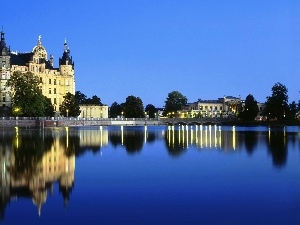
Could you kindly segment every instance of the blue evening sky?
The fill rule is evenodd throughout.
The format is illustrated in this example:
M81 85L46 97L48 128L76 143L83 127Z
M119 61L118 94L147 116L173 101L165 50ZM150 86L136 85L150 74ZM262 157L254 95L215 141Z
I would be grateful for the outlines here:
M169 92L177 90L188 98L188 102L193 102L199 99L216 99L225 95L240 96L243 100L249 94L253 95L257 101L264 102L271 93L271 88L278 81L288 88L289 101L298 101L300 97L300 0L125 0L80 0L67 1L55 0L47 1L27 0L1 0L0 24L4 27L6 41L12 51L25 52L31 51L36 44L39 35L49 55L54 54L55 66L58 67L58 58L62 56L64 40L66 37L75 65L76 89L91 98L93 94L99 96L104 104L110 105L115 101L119 103L125 102L127 96L133 95L142 99L144 106L151 104L157 107L163 106Z

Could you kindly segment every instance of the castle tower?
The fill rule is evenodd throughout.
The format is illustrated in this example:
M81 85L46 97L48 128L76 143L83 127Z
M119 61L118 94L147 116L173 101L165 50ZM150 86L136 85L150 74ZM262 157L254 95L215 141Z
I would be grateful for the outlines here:
M59 69L62 77L63 83L64 89L65 87L64 93L66 93L70 92L71 94L75 94L75 89L74 70L74 63L70 54L70 50L65 39L64 47L64 51L62 56L63 57L59 58Z
M9 91L6 86L8 79L10 79L10 50L6 45L5 38L5 34L2 26L0 42L0 90L0 107L3 115L5 114L4 112L6 107L10 106L10 101Z

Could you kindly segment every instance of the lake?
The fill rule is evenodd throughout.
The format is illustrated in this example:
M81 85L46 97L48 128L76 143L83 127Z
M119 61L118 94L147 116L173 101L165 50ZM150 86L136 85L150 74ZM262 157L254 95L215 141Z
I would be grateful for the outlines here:
M10 129L0 128L1 152L1 224L125 224L131 225L170 224L244 224L300 224L300 127L268 127L264 126L250 127L184 125L186 126L152 126L130 127L122 126L66 128L35 130L16 128Z

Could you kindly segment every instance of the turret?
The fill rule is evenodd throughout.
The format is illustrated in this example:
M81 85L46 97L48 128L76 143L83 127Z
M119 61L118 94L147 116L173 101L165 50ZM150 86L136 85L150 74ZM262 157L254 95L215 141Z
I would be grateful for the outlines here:
M50 56L50 64L53 68L54 64L54 57L52 53Z
M10 52L9 48L7 48L5 41L5 34L2 26L1 34L0 45L0 56L8 56Z
M66 38L65 41L64 46L64 50L62 58L59 58L59 66L64 65L71 65L73 70L74 68L74 63L71 56L70 55L70 50L66 42Z

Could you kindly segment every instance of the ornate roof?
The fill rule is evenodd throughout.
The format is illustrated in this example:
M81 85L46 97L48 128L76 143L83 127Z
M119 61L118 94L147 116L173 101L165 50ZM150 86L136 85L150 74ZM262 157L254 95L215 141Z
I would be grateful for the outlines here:
M41 39L41 35L39 35L38 40L37 46L34 47L32 51L33 53L38 55L39 58L42 58L47 59L47 53L46 49L42 46Z

